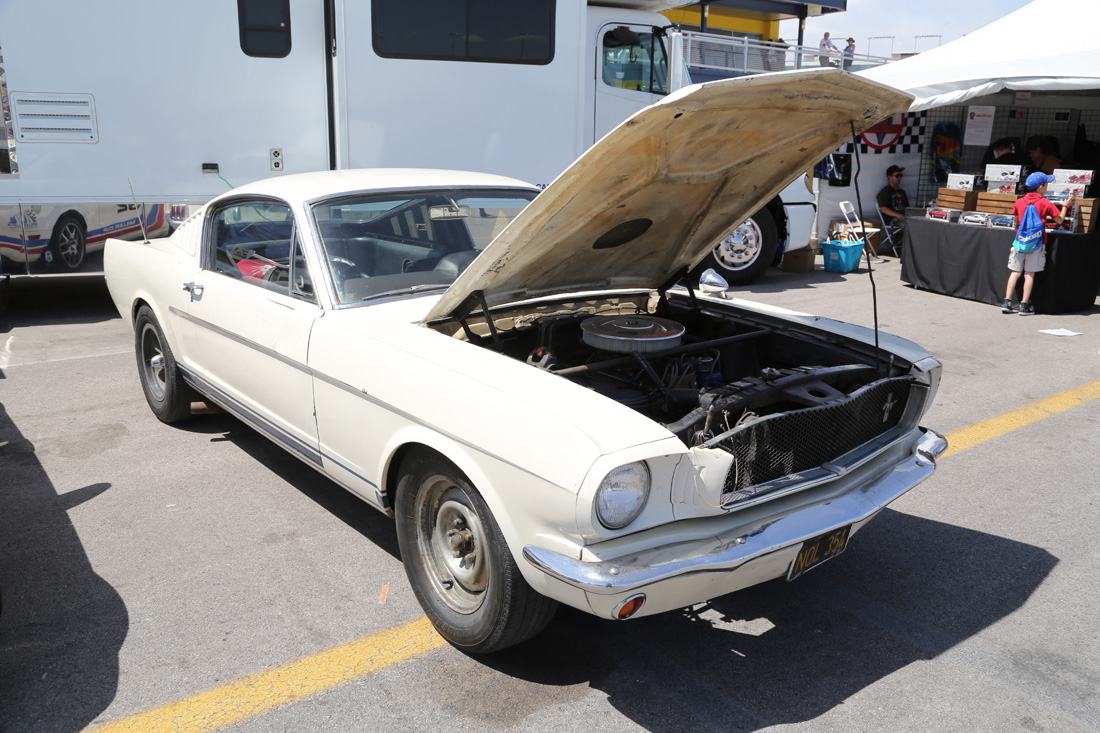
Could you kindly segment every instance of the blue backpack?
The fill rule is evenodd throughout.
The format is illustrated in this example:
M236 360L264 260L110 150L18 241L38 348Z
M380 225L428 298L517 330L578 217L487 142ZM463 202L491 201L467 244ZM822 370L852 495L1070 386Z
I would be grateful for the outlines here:
M1044 243L1044 233L1045 225L1043 219L1039 215L1034 204L1029 204L1026 208L1017 234L1013 244L1014 249L1018 252L1027 254L1036 250Z

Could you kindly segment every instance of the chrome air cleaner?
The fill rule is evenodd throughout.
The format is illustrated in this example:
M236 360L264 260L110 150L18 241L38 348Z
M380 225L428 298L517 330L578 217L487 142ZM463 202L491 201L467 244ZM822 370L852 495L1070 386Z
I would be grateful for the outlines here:
M593 348L616 353L655 353L680 346L685 327L673 320L645 315L592 316L581 323L584 343Z

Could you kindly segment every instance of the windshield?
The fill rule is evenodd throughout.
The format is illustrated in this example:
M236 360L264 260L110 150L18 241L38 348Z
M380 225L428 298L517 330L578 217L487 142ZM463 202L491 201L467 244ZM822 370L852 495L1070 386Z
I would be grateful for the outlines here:
M447 287L536 195L536 191L518 190L447 190L406 192L344 197L316 203L312 209L324 254L340 303L352 303L386 295Z

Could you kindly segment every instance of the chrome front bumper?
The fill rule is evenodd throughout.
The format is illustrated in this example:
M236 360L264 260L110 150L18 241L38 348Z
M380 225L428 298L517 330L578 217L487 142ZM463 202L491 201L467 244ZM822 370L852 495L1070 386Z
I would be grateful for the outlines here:
M936 432L922 428L913 455L880 477L833 500L786 515L748 534L739 529L704 539L673 543L647 549L624 557L596 562L584 562L540 547L526 546L522 554L530 564L554 578L588 593L606 596L638 591L662 582L705 573L726 573L737 570L752 561L795 546L827 532L848 525L860 526L890 503L931 475L937 459L948 447L946 439Z

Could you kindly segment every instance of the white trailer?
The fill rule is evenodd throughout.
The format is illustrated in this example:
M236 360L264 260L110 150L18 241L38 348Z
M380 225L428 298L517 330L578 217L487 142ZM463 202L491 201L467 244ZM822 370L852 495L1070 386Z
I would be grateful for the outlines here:
M73 0L0 4L0 94L4 105L8 154L0 164L0 222L20 224L0 231L0 267L34 273L35 254L60 220L86 222L80 208L98 205L202 203L233 185L285 173L360 167L428 167L492 172L547 185L589 146L633 113L687 82L676 32L657 11L685 3L675 0L617 0L613 5L577 0L457 0L448 4L424 0L237 0L195 0L185 8L120 0L109 10ZM771 262L781 240L789 250L808 244L813 217L813 194L798 180L722 243L709 264L722 266L731 283L751 281ZM37 217L36 245L28 245L27 208L55 211L53 218ZM81 258L82 266L96 266L95 258Z

